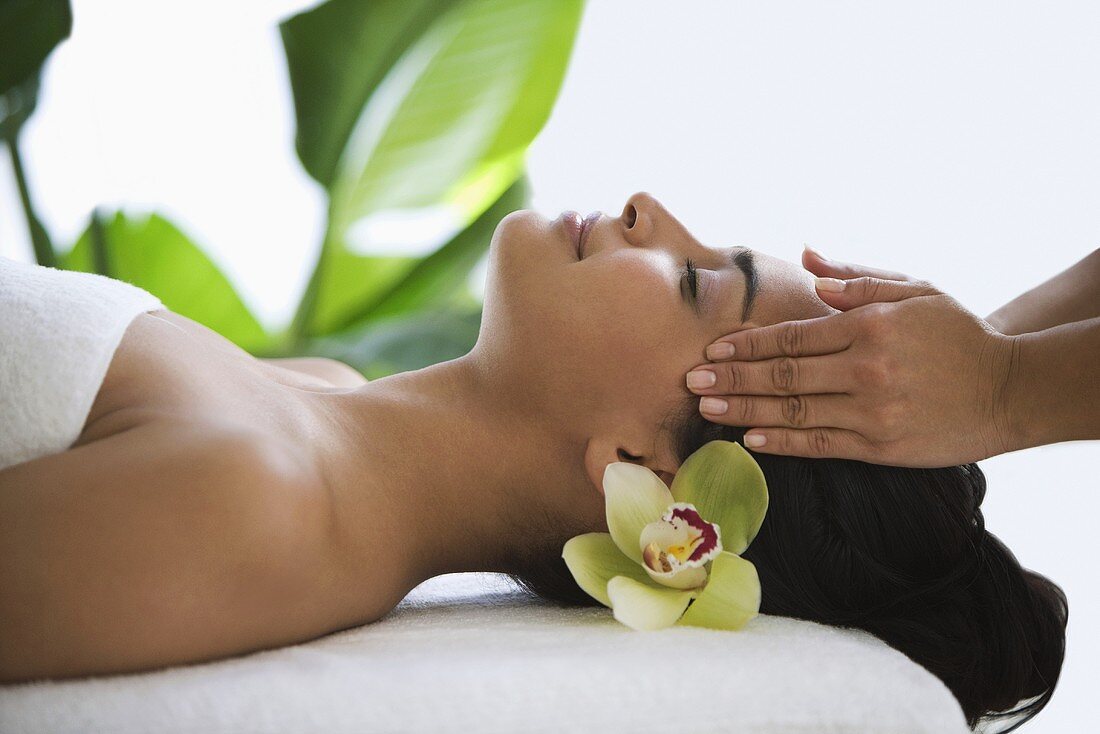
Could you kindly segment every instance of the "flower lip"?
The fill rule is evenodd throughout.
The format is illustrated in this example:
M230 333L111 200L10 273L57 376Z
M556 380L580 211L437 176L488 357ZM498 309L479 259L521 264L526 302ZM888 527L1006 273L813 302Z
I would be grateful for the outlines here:
M578 255L579 259L583 259L585 255L585 248L588 236L598 220L603 217L603 212L599 211L594 211L586 216L582 222L579 236L578 251Z
M676 567L702 567L722 551L720 526L701 517L696 507L691 503L673 502L657 521L646 525L641 534L640 545L644 555L647 548L656 541L657 547L653 552L670 556ZM668 568L663 569L651 564L651 569L659 573L673 570Z

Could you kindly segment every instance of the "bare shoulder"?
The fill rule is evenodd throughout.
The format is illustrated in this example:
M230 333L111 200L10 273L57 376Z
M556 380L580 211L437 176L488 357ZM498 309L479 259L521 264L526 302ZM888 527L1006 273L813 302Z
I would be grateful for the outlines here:
M295 357L291 358L264 358L259 361L278 367L313 377L335 387L357 387L368 382L363 375L346 363L334 359L322 357Z
M355 387L367 383L368 379L356 369L342 361L330 358L320 357L308 358L316 361L320 370L324 371L326 379L341 387Z
M320 486L292 448L249 431L155 421L63 452L0 470L0 681L144 670L172 664L205 660L306 640L337 628L339 622L329 601L336 581L329 537L332 510Z

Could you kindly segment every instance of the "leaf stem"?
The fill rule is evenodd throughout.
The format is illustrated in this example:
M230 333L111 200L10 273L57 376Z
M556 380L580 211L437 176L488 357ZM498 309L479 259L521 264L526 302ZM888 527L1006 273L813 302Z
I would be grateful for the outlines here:
M56 255L47 233L36 214L31 199L28 185L26 179L18 143L19 139L19 132L15 131L6 141L12 163L12 167L16 178L23 209L36 258L37 263L44 266L55 267L57 260Z
M331 241L332 229L332 214L330 206L325 231L316 262L302 297L287 333L287 337L284 343L284 349L287 354L298 354L305 345L315 310L322 278L322 270L329 250L332 245Z
M90 223L90 239L93 267L95 272L109 277L113 277L107 245L107 236L100 210L98 207L93 211Z

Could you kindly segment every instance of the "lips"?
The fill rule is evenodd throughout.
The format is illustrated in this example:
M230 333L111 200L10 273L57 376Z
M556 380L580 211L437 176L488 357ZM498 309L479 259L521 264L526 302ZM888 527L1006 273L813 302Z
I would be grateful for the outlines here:
M578 260L580 257L580 246L583 223L581 216L577 211L569 210L561 213L558 219L561 221L566 231L569 235L573 243L574 248L577 252Z
M573 210L568 210L561 213L558 219L572 240L578 260L583 259L585 254L585 247L590 231L598 220L603 216L603 212L595 211L582 219L580 214Z
M583 259L585 255L585 249L588 236L598 220L604 215L599 211L595 211L586 216L582 222L579 236L578 251L579 258Z

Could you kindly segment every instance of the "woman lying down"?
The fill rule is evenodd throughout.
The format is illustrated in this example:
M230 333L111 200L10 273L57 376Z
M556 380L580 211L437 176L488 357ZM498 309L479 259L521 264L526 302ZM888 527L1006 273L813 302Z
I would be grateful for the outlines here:
M462 358L369 382L342 364L324 360L259 360L186 317L159 308L135 315L122 336L78 439L67 449L0 469L0 681L149 670L299 642L380 619L420 582L451 571L506 572L535 594L567 604L600 604L578 586L562 558L563 545L575 535L608 530L602 481L609 463L642 465L669 484L686 458L713 439L739 442L743 432L705 420L685 382L685 372L705 361L704 346L732 330L833 313L815 294L811 276L798 266L746 248L703 246L652 196L636 193L618 216L546 219L529 210L503 218L491 242L483 320L476 346ZM1060 587L1021 565L983 523L984 476L976 465L924 470L756 453L771 499L762 527L743 556L755 566L762 591L759 612L866 629L932 672L954 693L971 725L992 712L1038 713L1053 693L1063 661L1067 605Z

